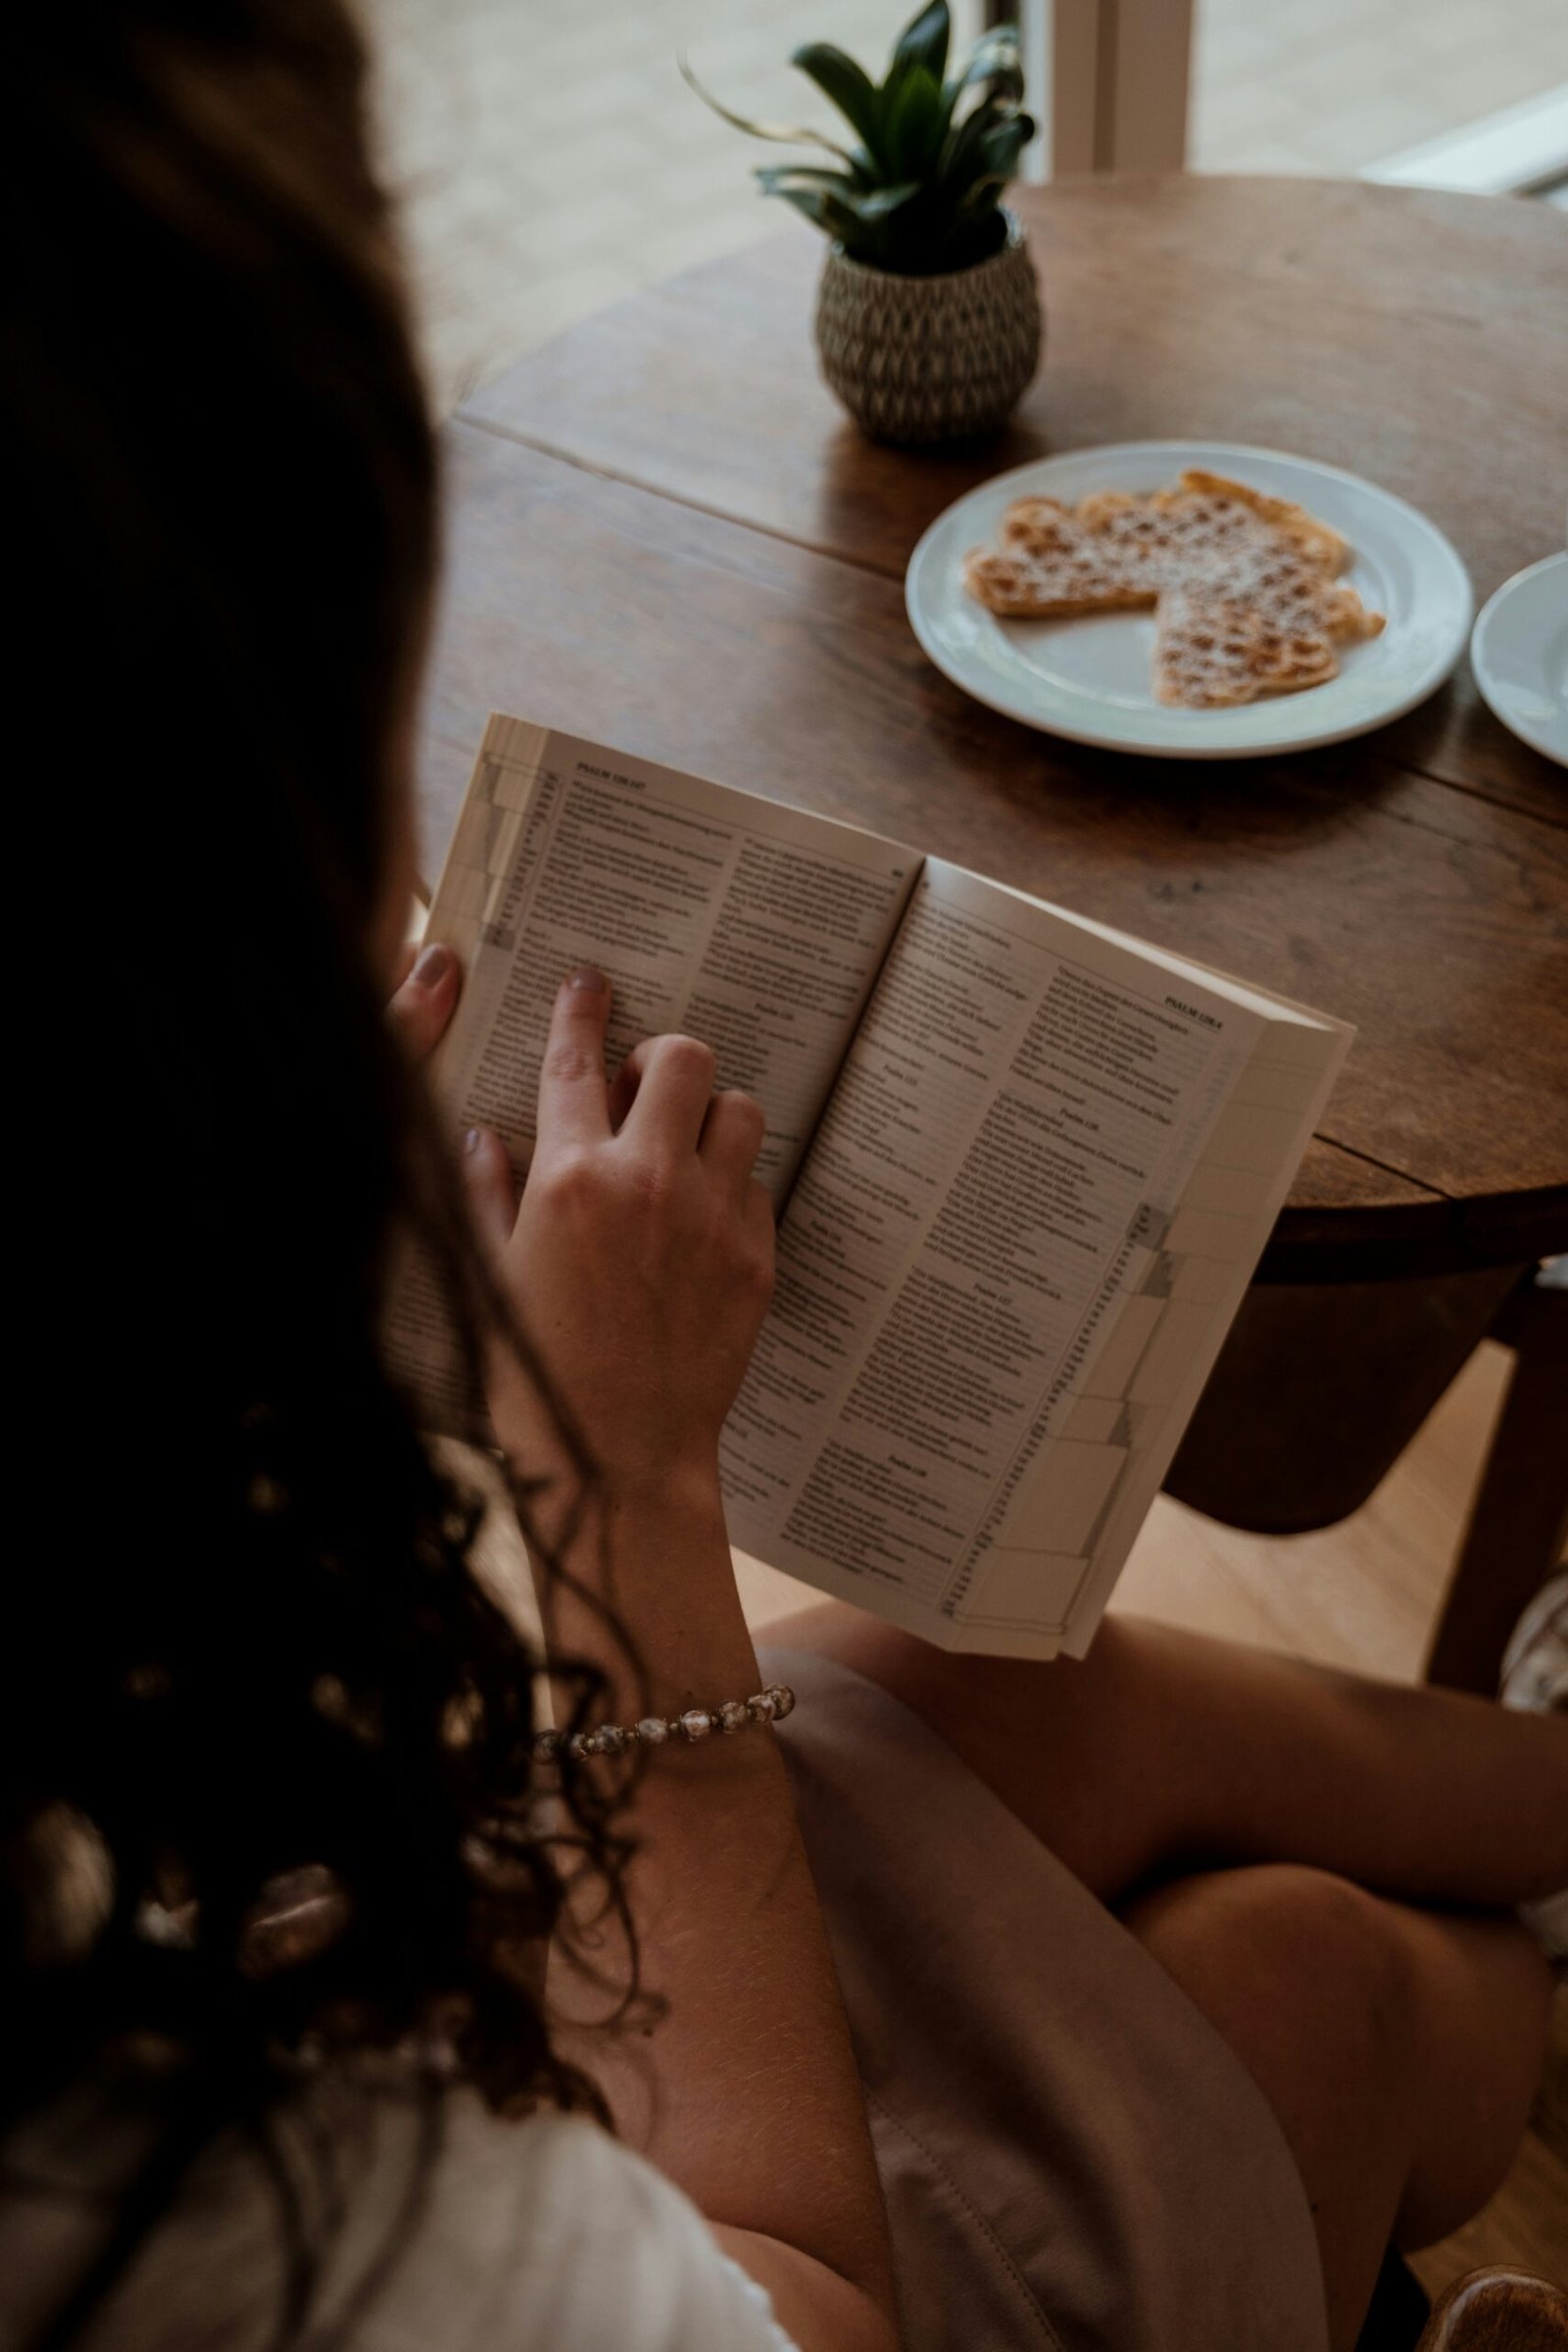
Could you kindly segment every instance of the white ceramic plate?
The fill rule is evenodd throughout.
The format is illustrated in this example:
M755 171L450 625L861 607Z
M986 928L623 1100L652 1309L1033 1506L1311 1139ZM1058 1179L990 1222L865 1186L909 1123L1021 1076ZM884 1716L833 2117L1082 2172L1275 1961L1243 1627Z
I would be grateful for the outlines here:
M941 671L975 698L1025 723L1075 741L1172 758L1252 757L1340 741L1367 731L1412 709L1446 678L1466 645L1474 606L1467 572L1450 543L1417 510L1354 475L1312 461L1245 446L1171 440L1086 448L1018 467L977 487L934 520L912 553L906 578L906 609L919 643ZM993 543L1004 509L1020 496L1046 494L1068 502L1096 489L1151 490L1173 483L1187 466L1203 467L1302 505L1346 538L1354 553L1347 578L1389 624L1376 640L1340 649L1341 673L1319 686L1225 710L1189 710L1156 704L1152 685L1152 616L1145 613L1110 613L1049 621L1001 620L966 593L962 558L974 546Z
M1471 645L1472 663L1480 690L1497 718L1526 742L1559 763L1568 765L1568 553L1543 560L1509 579L1492 596L1477 619Z

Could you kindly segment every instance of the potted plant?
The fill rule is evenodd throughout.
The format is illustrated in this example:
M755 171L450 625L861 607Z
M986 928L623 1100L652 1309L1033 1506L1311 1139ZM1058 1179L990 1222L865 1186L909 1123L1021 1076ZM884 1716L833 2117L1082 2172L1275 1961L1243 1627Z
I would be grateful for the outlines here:
M696 92L727 122L755 136L827 151L831 164L793 162L757 170L760 188L789 202L832 239L816 308L816 337L825 378L866 432L905 445L948 441L996 427L1010 414L1039 364L1041 318L1036 277L1021 225L1000 201L1035 129L1024 111L1016 27L991 29L949 72L950 21L947 0L934 0L904 29L880 85L841 49L821 42L799 48L791 59L835 105L855 136L848 146L811 129L764 125L733 114L703 89L684 59L681 69Z

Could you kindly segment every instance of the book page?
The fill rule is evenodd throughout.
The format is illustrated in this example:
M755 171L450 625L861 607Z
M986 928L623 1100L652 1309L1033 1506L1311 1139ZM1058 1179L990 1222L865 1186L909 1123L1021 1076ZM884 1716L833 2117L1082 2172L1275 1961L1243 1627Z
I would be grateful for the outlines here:
M1251 1277L1350 1041L1347 1027L1318 1016L1315 1028L1293 1007L1266 1028L1235 1084L1179 1199L1159 1245L1113 1304L1103 1345L1074 1385L1069 1408L1028 1465L1005 1519L978 1568L956 1647L1037 1656L1058 1649L1082 1656L1164 1477Z
M491 719L428 922L428 936L454 946L466 964L463 1000L434 1075L456 1130L488 1124L504 1135L520 1177L531 1158L539 1067L555 994L568 969L589 960L605 970L615 990L608 1052L611 1068L639 1038L683 1029L715 1049L718 1088L740 1088L758 1099L768 1122L757 1173L781 1206L921 864L917 853L876 836L501 715Z
M1051 910L932 858L926 865L802 1170L780 1230L776 1299L724 1437L722 1462L734 1540L778 1567L955 1646L978 1567L1042 1446L1062 1427L1113 1325L1113 1308L1153 1264L1194 1168L1265 1025L1263 1014Z

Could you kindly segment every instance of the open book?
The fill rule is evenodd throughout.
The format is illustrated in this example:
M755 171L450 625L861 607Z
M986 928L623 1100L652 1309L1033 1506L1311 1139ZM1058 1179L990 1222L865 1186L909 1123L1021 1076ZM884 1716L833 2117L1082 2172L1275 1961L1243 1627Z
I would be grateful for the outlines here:
M751 1092L767 1114L759 1171L778 1213L777 1291L721 1446L730 1536L748 1552L950 1648L1033 1656L1082 1654L1199 1396L1350 1041L1346 1025L897 843L507 717L491 719L429 917L429 934L460 952L467 976L435 1077L455 1130L485 1123L504 1134L520 1178L531 1154L539 1063L559 980L578 961L596 961L613 982L611 1063L642 1035L685 1029L716 1050L719 1085ZM410 1307L395 1332L397 1357L437 1402L453 1369L432 1320Z

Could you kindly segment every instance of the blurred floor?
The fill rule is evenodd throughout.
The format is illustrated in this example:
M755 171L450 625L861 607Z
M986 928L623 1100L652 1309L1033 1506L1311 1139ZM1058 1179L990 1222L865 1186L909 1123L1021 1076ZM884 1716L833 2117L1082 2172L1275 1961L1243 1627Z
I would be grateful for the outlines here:
M382 114L390 177L402 198L433 390L443 411L517 354L622 293L784 225L813 233L754 189L748 171L763 151L710 116L681 80L675 59L682 48L726 104L775 120L827 122L830 109L785 62L794 46L821 33L869 62L883 56L907 13L898 0L835 0L813 17L808 0L602 0L589 14L556 0L362 0L382 64Z
M828 36L878 70L913 0L604 0L589 14L556 0L362 0L381 61L380 116L388 172L402 195L433 392L443 412L527 348L625 291L779 227L813 234L756 193L747 173L759 151L707 113L678 77L675 55L684 46L707 80L734 106L778 120L828 119L825 104L782 62L803 39ZM1561 0L1199 0L1191 156L1200 171L1344 173L1568 78L1568 11ZM973 27L978 0L955 0L955 24Z
M1560 0L1199 0L1191 156L1199 171L1345 174L1568 79L1568 14Z

